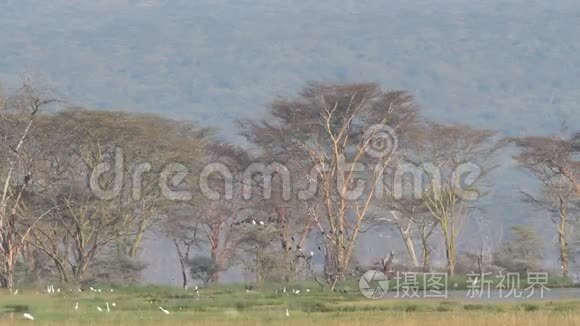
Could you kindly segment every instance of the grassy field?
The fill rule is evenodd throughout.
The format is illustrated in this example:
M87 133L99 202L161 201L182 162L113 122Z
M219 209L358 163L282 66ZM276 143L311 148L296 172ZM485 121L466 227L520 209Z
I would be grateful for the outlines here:
M156 325L205 325L209 326L228 325L234 326L257 325L314 325L318 326L333 325L428 325L432 326L455 325L580 325L580 301L546 301L477 303L465 301L433 300L424 299L411 301L387 300L366 300L356 290L345 293L322 292L313 287L307 293L305 285L297 286L302 292L298 295L292 294L289 286L287 295L279 292L275 295L273 287L265 286L248 294L241 285L201 289L198 296L180 289L157 287L147 287L116 289L112 292L107 288L103 288L101 293L89 291L80 292L63 288L60 293L50 294L35 289L20 290L18 295L0 294L0 325L137 325L141 326ZM24 311L34 316L34 321L27 320L23 317ZM166 315L159 307L169 310ZM110 312L105 308L109 302ZM73 309L78 301L78 310ZM98 312L99 306L104 312Z

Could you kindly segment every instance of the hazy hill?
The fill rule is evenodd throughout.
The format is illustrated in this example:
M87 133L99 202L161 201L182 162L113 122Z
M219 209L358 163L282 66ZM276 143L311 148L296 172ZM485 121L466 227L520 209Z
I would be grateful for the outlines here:
M291 94L308 80L380 81L385 87L409 89L417 96L431 117L497 128L512 134L557 130L564 118L578 123L580 68L580 4L576 1L468 1L450 0L428 1L368 1L206 0L189 1L179 0L103 0L99 1L61 0L42 2L27 0L6 0L0 6L0 79L15 80L23 72L41 73L50 85L75 103L94 107L149 111L179 117L193 118L210 124L228 128L233 118L255 116L274 96Z

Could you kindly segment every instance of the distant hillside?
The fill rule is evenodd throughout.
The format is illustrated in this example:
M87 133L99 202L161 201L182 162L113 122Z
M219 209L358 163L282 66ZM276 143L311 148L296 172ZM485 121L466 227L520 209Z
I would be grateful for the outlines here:
M93 107L148 111L176 117L183 117L226 128L226 133L232 135L231 121L238 117L251 117L262 111L265 104L277 95L293 94L307 80L378 81L388 88L403 88L414 92L431 118L496 128L510 134L556 131L565 119L580 125L578 114L580 71L580 3L576 1L466 1L452 0L430 1L395 1L373 0L360 1L204 0L108 0L104 1L58 0L44 3L28 0L9 0L0 2L0 80L15 80L24 72L40 73L50 85L75 103Z

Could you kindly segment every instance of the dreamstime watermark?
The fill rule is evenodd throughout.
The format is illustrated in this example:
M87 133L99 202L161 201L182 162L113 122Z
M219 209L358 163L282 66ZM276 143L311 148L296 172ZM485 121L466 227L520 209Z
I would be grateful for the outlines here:
M365 152L369 155L376 158L381 158L389 155L395 153L398 148L398 137L396 131L388 125L377 124L372 126L367 129L363 136L363 142L365 142Z
M251 163L242 171L234 171L224 164L219 162L207 164L198 175L192 175L188 167L180 163L168 163L157 173L158 191L167 199L177 201L189 201L195 196L190 189L197 189L208 200L231 200L238 197L248 201L258 193L265 200L272 199L274 178L280 179L280 186L276 189L283 201L291 201L294 195L298 200L306 201L317 195L320 180L328 187L328 175L334 176L332 182L340 190L339 195L346 200L355 201L365 197L365 193L372 193L375 198L381 200L387 193L395 199L399 199L411 196L415 199L422 198L427 190L437 197L441 196L444 186L453 188L458 197L465 200L476 200L480 194L471 187L484 173L477 164L466 163L458 165L451 171L446 171L432 163L425 163L418 165L407 163L398 165L386 172L385 165L374 165L376 161L384 162L385 157L394 154L398 148L398 139L395 130L386 125L377 125L369 127L362 137L360 148L371 159L367 160L360 159L355 163L348 162L344 155L340 155L335 163L324 162L314 165L306 174L292 171L283 164L275 162L267 164L260 162ZM89 179L90 189L98 199L108 200L120 195L123 191L123 187L130 186L133 199L138 200L142 197L145 174L152 173L152 165L146 162L133 165L131 173L125 170L126 164L122 148L116 148L110 162L99 163L91 172ZM105 188L101 181L104 177L109 181ZM192 187L186 182L197 182L197 187ZM381 172L375 183L371 179L376 178L377 170ZM353 173L360 177L355 181L352 177ZM215 189L217 183L220 191ZM302 178L295 177L306 175Z
M434 273L398 272L389 279L382 271L370 270L363 274L359 280L359 289L362 295L369 299L378 299L389 298L402 299L425 298L438 298L447 299L449 295L449 290L462 291L457 294L468 299L517 299L544 298L546 293L552 290L548 287L549 279L548 272L527 272L523 280L520 273L509 272L496 274L486 273L481 274L472 272L466 275L465 284L461 285L455 282L450 286L448 275L444 273Z

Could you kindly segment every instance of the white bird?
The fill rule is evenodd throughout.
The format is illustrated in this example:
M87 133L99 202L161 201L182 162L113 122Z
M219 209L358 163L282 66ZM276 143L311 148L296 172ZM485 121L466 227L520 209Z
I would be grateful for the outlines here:
M103 312L103 309L101 307L97 306L97 310L100 312Z
M254 220L252 220L252 224L255 225L256 225L256 221Z
M17 295L19 290L17 289L14 291L14 295Z
M107 312L110 312L110 307L108 302L106 302L106 306Z
M90 290L94 292L95 290L91 285Z
M259 221L259 224L263 226L264 225L266 224L262 221Z
M34 320L34 318L31 314L27 313L25 313L24 312L23 317L30 320Z
M309 293L310 291L310 289L306 289L306 292Z
M300 294L301 290L296 290L295 294L298 295Z
M101 293L102 293L102 289L98 289L98 292Z
M57 293L60 293L61 289L59 288L57 288Z
M78 302L76 302L74 307L75 311L78 310L79 306Z
M286 317L290 317L289 309L287 308L285 313Z
M313 257L314 256L314 252L312 250L310 253L310 257Z
M116 307L116 303L114 301L111 305L112 307Z
M164 313L167 315L171 314L170 313L169 311L160 306L159 309Z
M198 287L199 286L195 285L194 290L197 291L198 291Z
M111 294L113 291L114 293L114 289L110 289Z

